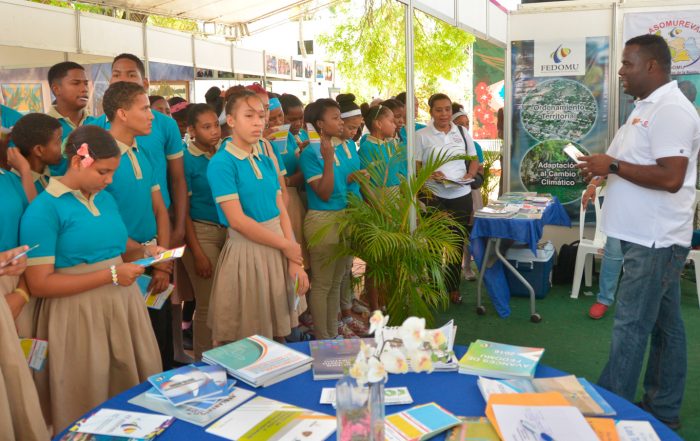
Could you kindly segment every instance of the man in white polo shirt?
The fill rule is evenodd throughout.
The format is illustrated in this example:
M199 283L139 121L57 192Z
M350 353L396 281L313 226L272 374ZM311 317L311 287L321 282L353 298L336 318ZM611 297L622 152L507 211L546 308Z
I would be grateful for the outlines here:
M634 111L617 133L607 153L585 157L579 166L587 177L608 176L608 186L602 222L603 231L610 237L621 240L624 257L624 273L620 283L609 359L599 379L599 384L629 400L634 399L647 345L651 336L651 347L644 380L645 393L640 405L674 430L680 427L680 411L687 371L686 338L680 307L680 275L688 255L692 232L697 157L700 144L700 118L693 107L670 78L671 55L663 37L643 34L626 42L619 73L625 93L637 97Z

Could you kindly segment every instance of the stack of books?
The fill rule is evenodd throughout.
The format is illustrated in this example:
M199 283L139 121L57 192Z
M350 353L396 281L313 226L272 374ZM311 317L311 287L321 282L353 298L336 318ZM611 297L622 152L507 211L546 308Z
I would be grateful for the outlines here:
M253 387L266 387L297 375L311 368L312 358L307 355L261 336L255 335L232 343L212 349L203 353L203 361L208 364L221 366L232 376Z
M484 207L476 212L475 215L476 217L485 218L497 218L495 219L504 218L510 218L514 216L518 213L520 209L520 205L514 204L489 204L488 206Z
M459 362L459 373L503 379L534 378L535 370L544 352L544 348L523 347L480 340L471 343L467 352Z

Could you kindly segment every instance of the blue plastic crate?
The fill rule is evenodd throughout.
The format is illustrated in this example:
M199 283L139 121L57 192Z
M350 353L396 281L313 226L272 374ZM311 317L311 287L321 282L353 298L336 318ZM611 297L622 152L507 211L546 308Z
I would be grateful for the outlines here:
M529 248L516 246L509 249L506 253L506 258L531 285L534 289L536 298L540 299L545 297L549 291L552 285L552 272L554 260L554 250L552 246L537 250L537 256L535 256ZM519 280L508 270L505 271L512 296L529 297L529 292L523 283Z

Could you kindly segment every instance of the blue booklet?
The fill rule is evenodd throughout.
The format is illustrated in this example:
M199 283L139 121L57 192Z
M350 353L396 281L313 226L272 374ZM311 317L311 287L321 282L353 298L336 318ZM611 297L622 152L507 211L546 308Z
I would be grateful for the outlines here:
M189 402L202 400L204 398L223 394L225 389L226 383L220 381L220 372L215 372L212 370L206 371L201 369L194 365L189 365L151 376L148 380L158 392L174 405L178 406ZM225 371L221 369L225 378ZM218 383L214 378L217 378Z

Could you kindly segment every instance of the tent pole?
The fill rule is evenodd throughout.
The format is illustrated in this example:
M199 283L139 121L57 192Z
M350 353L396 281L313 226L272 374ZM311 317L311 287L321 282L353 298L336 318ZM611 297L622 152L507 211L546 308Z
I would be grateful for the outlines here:
M415 175L415 161L414 157L415 135L415 104L414 81L414 11L413 0L408 0L405 9L405 48L406 52L405 56L406 74L406 144L407 178L412 179ZM410 231L413 232L416 228L416 213L415 204L412 204L409 214Z

